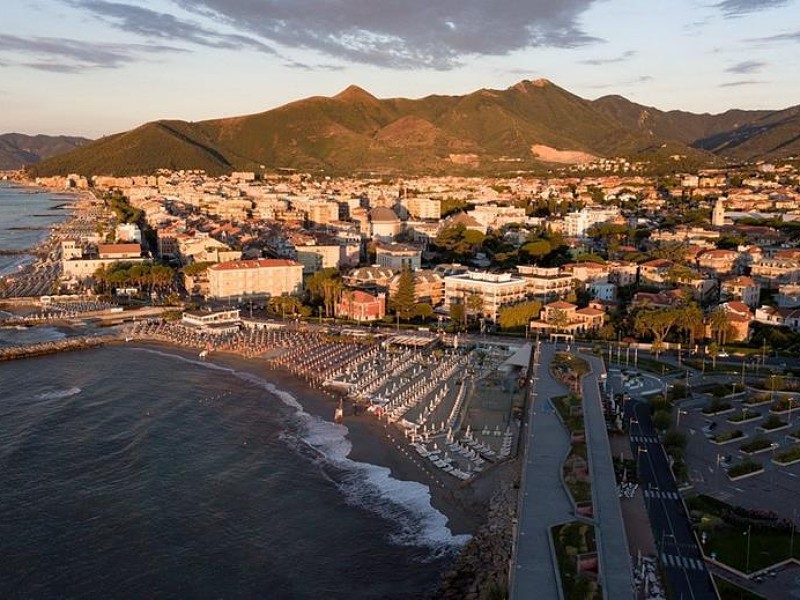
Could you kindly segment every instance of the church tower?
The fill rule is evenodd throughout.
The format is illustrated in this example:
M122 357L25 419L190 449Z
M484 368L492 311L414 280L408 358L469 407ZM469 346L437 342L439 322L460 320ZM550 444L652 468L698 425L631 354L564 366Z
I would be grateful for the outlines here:
M711 225L717 227L721 227L724 225L725 217L725 211L722 198L718 198L715 203L712 212Z

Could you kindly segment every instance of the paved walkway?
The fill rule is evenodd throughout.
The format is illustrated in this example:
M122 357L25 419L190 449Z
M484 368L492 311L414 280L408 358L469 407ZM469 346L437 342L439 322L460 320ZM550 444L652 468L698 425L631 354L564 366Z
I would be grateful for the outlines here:
M633 581L629 551L622 514L599 386L600 375L605 372L603 361L598 357L585 354L580 355L591 364L592 372L582 378L582 390L588 454L592 485L593 502L600 564L601 582L604 598L620 599L633 597Z
M544 343L540 345L539 365L535 372L534 396L527 422L529 426L524 432L526 449L521 488L521 502L518 512L518 522L510 599L527 600L534 598L559 598L558 569L551 552L549 532L551 526L573 520L572 505L561 482L562 463L570 447L569 436L549 402L549 398L567 393L567 388L551 376L549 367L555 351L553 345Z

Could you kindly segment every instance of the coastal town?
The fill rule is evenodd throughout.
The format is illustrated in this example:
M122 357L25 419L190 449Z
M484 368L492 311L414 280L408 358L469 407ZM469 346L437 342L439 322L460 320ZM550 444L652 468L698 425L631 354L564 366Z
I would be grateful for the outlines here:
M439 590L441 598L530 597L534 589L565 598L720 598L728 588L777 598L764 590L789 589L800 568L793 540L798 517L793 499L800 490L800 433L795 416L800 400L800 169L790 161L654 175L648 165L619 158L581 164L536 177L333 177L294 172L237 172L215 178L200 171L165 171L142 177L66 176L23 181L24 173L6 173L7 184L74 193L66 221L53 226L30 262L0 280L0 326L13 328L62 327L78 333L61 341L0 347L0 361L111 344L170 344L203 361L234 354L294 375L328 398L330 421L368 422L384 430L396 450L437 493L481 505L481 521Z

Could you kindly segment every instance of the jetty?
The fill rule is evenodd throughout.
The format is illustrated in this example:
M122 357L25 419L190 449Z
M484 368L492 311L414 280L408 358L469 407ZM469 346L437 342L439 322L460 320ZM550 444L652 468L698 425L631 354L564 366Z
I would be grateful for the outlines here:
M109 342L111 338L103 337L74 337L61 340L0 348L0 361L6 361L40 356L62 352L77 350L82 350L102 346Z

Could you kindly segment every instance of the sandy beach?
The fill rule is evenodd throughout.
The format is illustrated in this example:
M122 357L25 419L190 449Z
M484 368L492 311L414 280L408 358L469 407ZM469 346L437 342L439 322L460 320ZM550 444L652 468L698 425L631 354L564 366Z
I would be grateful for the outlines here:
M353 415L350 407L346 405L344 425L349 429L347 436L353 447L348 457L352 460L384 467L390 470L393 478L405 481L416 481L429 487L432 505L448 518L448 526L453 534L473 534L484 521L486 506L491 490L491 473L486 473L483 485L468 485L426 466L394 428L368 414ZM285 371L271 368L263 358L249 358L227 353L212 353L206 361L238 370L248 372L273 383L280 389L290 393L300 402L306 412L331 422L339 398L329 392L311 387L303 380ZM150 347L196 359L196 352L180 346L138 340L128 344L132 347Z

